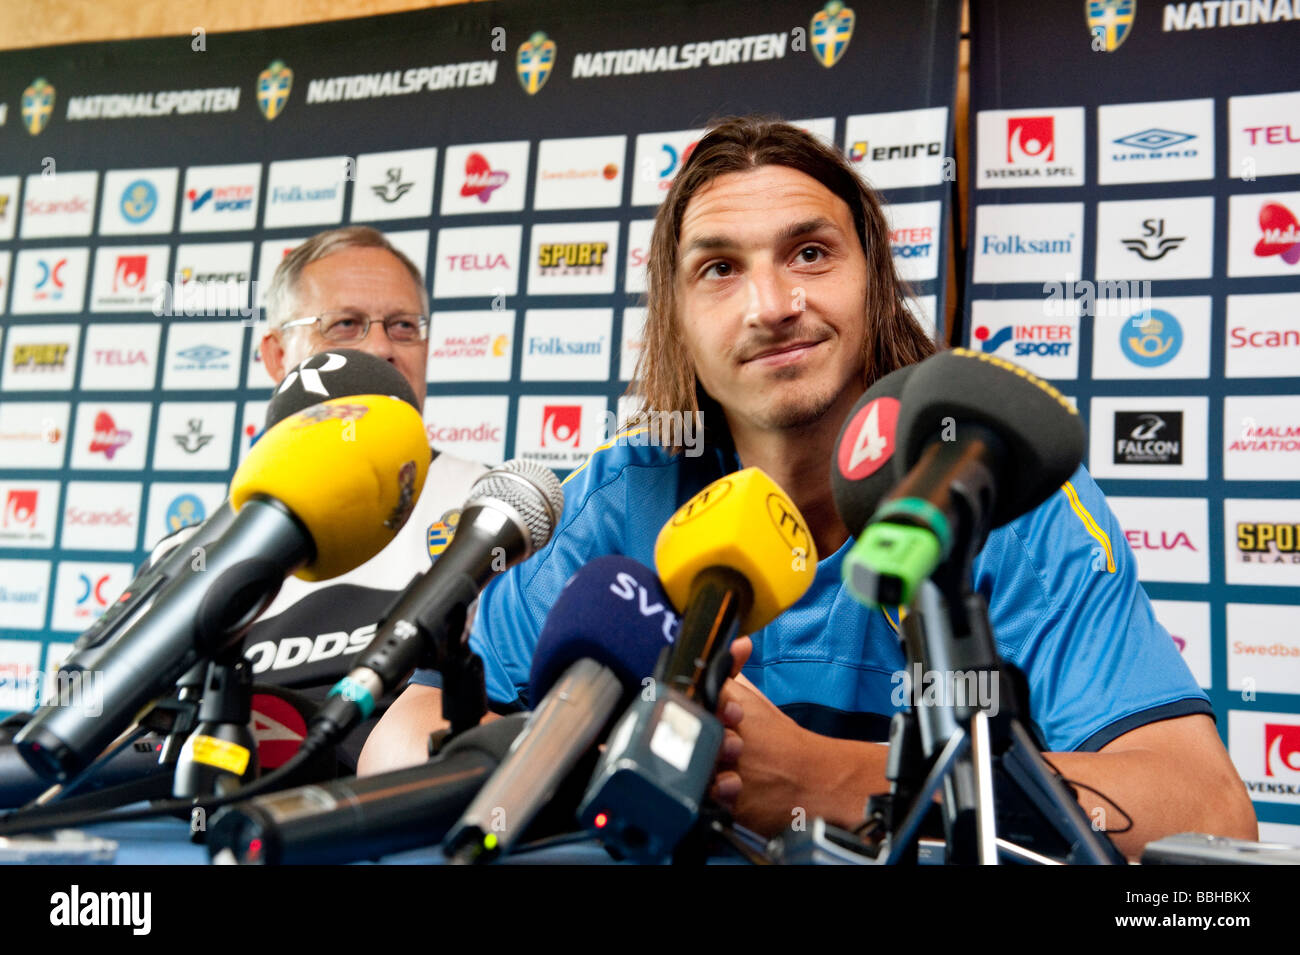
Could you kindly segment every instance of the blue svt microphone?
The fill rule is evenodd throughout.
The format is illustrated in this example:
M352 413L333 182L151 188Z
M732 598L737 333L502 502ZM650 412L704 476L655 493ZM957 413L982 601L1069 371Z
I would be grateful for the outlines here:
M445 840L444 849L454 861L482 863L509 851L568 776L575 764L602 735L619 706L642 689L642 681L651 675L660 656L676 636L678 616L654 572L633 559L609 555L586 564L566 584L548 616L534 652L530 699L539 701L527 725L504 760Z

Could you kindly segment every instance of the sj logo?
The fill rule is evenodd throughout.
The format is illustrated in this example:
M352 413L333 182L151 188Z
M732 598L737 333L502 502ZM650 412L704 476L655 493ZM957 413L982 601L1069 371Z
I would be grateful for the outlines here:
M56 90L44 78L39 78L23 91L21 102L21 115L30 134L34 136L39 134L46 126L53 112Z
M555 42L549 39L544 32L538 31L520 46L517 53L516 68L518 78L525 92L530 95L535 95L546 83L556 62L557 50Z
M856 18L853 10L844 6L842 0L829 0L823 9L819 11L812 17L810 30L812 51L818 62L826 68L830 68L836 65L843 55L851 39Z
M267 120L274 120L285 108L292 87L293 73L282 60L275 60L258 75L256 98L259 108Z

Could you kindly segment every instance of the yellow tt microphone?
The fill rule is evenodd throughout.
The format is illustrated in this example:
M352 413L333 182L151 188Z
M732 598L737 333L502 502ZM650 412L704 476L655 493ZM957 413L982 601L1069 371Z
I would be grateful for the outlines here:
M752 467L716 480L683 504L662 529L654 547L656 568L668 596L683 610L681 628L661 677L689 697L700 701L707 709L715 709L717 693L730 668L729 645L738 632L754 633L800 599L813 582L818 556L806 523L789 496L762 470Z
M410 404L391 396L356 395L327 400L287 417L265 432L237 469L230 487L230 504L237 511L254 496L270 497L287 507L303 525L315 545L315 557L295 572L300 579L315 581L338 576L362 564L381 551L401 529L416 504L428 470L430 453L421 416Z

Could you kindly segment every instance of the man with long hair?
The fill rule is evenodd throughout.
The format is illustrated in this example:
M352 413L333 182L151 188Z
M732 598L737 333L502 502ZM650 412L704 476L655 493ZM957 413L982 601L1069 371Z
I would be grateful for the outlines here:
M490 697L502 709L526 707L529 664L540 627L562 586L587 560L616 552L652 565L655 536L676 508L713 479L742 467L759 466L789 493L806 520L820 559L813 585L794 607L734 647L744 671L725 685L719 714L729 728L712 793L750 827L772 835L799 818L822 816L845 827L860 823L868 795L885 791L886 734L903 660L895 618L860 606L841 586L841 563L852 537L833 506L829 474L835 443L848 411L877 377L930 355L936 348L913 318L892 260L888 227L878 200L837 151L794 126L752 117L719 122L700 140L658 211L651 243L645 345L631 390L642 397L642 422L663 411L702 415L706 440L702 455L692 456L679 440L652 448L628 439L604 445L567 479L565 515L549 546L486 588L470 640L484 660ZM1255 839L1254 811L1215 730L1211 709L1138 584L1135 561L1100 491L1081 467L1066 486L1036 510L993 532L974 565L975 587L986 597L1000 655L1025 671L1030 689L1030 720L1055 768L1078 785L1080 802L1098 828L1114 830L1121 849L1135 855L1151 839L1189 829ZM422 759L424 738L441 721L436 678L419 674L369 740L361 768L368 771Z

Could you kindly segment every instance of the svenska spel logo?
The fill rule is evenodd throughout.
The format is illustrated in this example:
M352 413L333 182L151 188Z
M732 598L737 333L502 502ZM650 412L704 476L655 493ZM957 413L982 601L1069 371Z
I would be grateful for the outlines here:
M268 121L273 120L285 109L292 87L293 73L282 60L277 59L270 64L258 76L256 91L256 99L260 110Z

